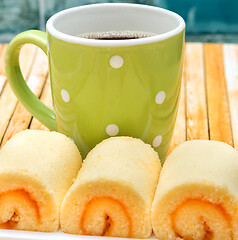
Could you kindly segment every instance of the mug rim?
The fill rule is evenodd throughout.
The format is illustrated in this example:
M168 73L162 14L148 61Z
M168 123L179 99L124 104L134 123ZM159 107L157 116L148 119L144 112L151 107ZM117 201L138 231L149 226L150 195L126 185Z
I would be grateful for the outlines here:
M85 45L106 47L111 46L125 46L138 45L156 42L164 40L174 36L182 32L185 28L185 21L181 16L176 13L169 10L158 7L141 4L125 3L95 3L97 4L92 4L81 6L71 8L63 10L55 14L49 18L46 24L46 29L49 34L58 39L60 39L66 42ZM64 33L58 30L54 26L54 22L59 18L70 12L76 11L79 9L86 9L93 8L101 6L115 6L113 7L122 6L135 6L139 8L146 8L149 10L155 10L162 13L172 16L177 19L179 23L177 27L171 30L164 33L149 37L143 38L134 39L118 40L104 40L92 39L82 38Z

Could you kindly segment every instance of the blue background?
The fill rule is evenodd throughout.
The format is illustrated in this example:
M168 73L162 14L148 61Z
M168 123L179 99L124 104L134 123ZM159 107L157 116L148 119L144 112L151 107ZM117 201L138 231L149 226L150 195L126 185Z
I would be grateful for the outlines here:
M0 42L8 42L18 33L30 29L36 29L45 30L45 25L48 18L58 11L68 8L87 4L109 2L136 3L162 7L173 11L181 15L186 22L186 41L229 42L238 42L238 0L125 0L60 0L0 0Z

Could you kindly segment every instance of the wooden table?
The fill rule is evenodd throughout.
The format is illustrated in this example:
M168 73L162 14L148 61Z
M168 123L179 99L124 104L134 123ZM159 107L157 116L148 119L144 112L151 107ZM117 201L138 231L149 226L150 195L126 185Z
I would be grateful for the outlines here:
M223 141L238 149L238 45L232 44L218 44L186 43L185 57L181 95L179 109L174 134L171 145L170 151L177 145L187 140L196 139L207 139ZM15 134L25 129L40 129L47 130L47 128L34 118L18 101L12 91L7 81L4 66L4 56L7 45L3 43L0 47L0 141L1 147ZM21 68L28 85L35 94L47 105L52 107L50 86L47 57L41 50L29 44L24 46L20 55Z

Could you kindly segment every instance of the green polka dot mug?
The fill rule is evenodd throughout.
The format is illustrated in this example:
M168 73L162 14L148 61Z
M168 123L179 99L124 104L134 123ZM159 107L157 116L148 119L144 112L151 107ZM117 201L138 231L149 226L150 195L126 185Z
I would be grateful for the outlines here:
M134 4L112 3L104 3L77 7L59 12L49 19L46 26L47 32L32 30L21 33L14 38L9 45L5 56L7 77L11 87L17 97L33 116L37 118L50 129L61 132L74 140L84 158L97 143L108 137L119 135L136 137L153 146L163 161L165 157L172 137L177 111L181 81L183 58L185 23L180 16L170 11L156 7ZM24 80L19 65L19 53L21 46L27 43L31 43L37 45L48 55L54 111L45 106L30 90ZM82 38L75 35L92 32L125 31L139 31L152 33L156 35L144 38L121 40L103 40Z

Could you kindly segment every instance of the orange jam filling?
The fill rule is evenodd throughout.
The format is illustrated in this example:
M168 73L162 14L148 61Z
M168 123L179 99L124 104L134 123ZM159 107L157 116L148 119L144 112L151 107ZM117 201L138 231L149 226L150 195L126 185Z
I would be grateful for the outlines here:
M208 201L206 201L199 199L189 199L184 202L179 206L177 208L171 215L172 230L173 229L177 238L178 237L179 237L185 240L187 240L194 239L187 236L183 236L183 235L179 230L176 223L176 219L179 215L181 210L187 206L190 205L202 205L213 209L218 212L221 217L225 220L228 226L229 230L230 239L234 239L232 237L232 217L225 211L224 207L220 204L214 204ZM205 219L204 214L201 210L201 214L199 211L198 222L203 224L203 240L209 240L214 239L214 233L213 231L206 220ZM187 224L190 225L189 221Z
M96 234L87 229L87 225L86 221L90 214L95 212L95 210L100 212L99 216L102 216L103 226L99 229L101 229L99 234L99 232L95 235L103 236L113 236L113 232L116 227L117 229L117 224L121 223L117 223L112 215L115 213L111 214L111 210L108 209L104 206L108 206L109 209L111 205L112 206L117 206L117 209L119 209L121 215L122 215L126 222L128 227L126 231L127 232L125 237L131 237L132 233L132 225L130 217L126 209L122 203L116 199L115 199L111 197L97 197L95 198L94 198L86 204L82 216L80 223L80 227L84 235L94 235ZM116 211L115 214L117 214Z
M0 195L0 204L5 205L10 204L14 205L14 204L18 205L17 203L18 201L22 203L22 202L27 203L27 207L30 207L33 211L38 223L41 221L40 216L39 209L37 203L37 201L33 200L30 194L23 189L18 189L20 190L13 190L5 192ZM4 221L0 220L0 228L5 229L15 229L17 228L17 224L21 221L21 209L17 209L17 207L14 207L13 212L8 218L9 219Z

